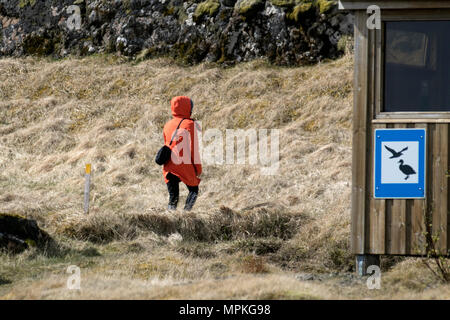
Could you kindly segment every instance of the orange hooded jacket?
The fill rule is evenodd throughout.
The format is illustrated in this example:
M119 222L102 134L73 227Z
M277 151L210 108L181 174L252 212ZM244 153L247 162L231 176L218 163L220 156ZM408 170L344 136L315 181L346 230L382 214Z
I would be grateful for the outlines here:
M169 172L178 177L184 183L189 186L198 186L200 182L199 176L202 172L202 167L199 154L198 138L195 132L195 125L194 120L190 118L192 109L192 104L191 99L185 96L178 96L171 99L171 107L173 118L165 124L163 131L164 141L165 145L169 146L170 141L181 120L186 118L181 124L173 141L170 147L172 151L172 157L163 167L163 173L166 183L168 183L167 175Z

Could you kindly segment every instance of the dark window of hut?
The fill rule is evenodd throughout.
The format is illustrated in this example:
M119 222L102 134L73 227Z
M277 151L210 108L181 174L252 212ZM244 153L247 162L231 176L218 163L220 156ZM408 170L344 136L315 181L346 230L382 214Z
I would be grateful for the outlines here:
M450 112L450 21L393 21L384 23L384 105L383 112Z

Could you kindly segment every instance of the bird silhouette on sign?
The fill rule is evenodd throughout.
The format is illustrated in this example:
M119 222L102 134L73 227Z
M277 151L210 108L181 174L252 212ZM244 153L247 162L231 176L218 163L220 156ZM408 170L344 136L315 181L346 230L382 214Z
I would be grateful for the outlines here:
M400 163L399 170L406 175L405 180L407 180L408 179L410 175L412 175L416 174L416 173L412 167L408 165L405 165L403 160L401 160L397 163Z
M384 147L388 150L388 151L392 153L392 157L391 155L390 159L401 157L404 154L402 153L408 150L408 147L407 147L402 150L398 152L387 146Z

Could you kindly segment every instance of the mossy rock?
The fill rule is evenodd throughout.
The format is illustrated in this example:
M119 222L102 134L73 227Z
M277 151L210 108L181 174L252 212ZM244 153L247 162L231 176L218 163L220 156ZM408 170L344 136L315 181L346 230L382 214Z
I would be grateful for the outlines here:
M270 0L270 3L275 6L282 7L288 7L286 8L292 7L296 4L296 0Z
M167 5L164 10L163 13L164 16L172 16L178 19L179 23L182 24L188 17L188 16L182 4L176 0L171 0Z
M171 54L173 58L183 65L192 65L198 63L204 59L208 51L208 47L200 37L196 39L192 39L191 43L178 43L174 45L172 54Z
M262 0L241 0L237 2L235 6L235 10L240 14L247 17L257 12L264 7L266 1Z
M28 6L34 6L36 4L36 0L20 0L19 3L19 8L23 9L24 8Z
M51 54L55 52L55 49L61 37L57 34L49 35L39 35L31 34L24 38L23 45L24 53L29 55L46 56Z
M314 7L312 2L301 2L295 6L291 12L287 14L287 18L294 21L299 22L304 14L308 13L312 11L313 11Z
M317 14L317 13L322 14L328 13L331 10L337 5L336 1L320 0L295 0L295 5L292 10L287 12L286 15L287 19L297 22L300 22L304 17ZM270 0L273 1L288 1L286 0Z
M337 4L336 1L322 0L316 0L317 2L316 1L320 13L326 13L332 9Z
M229 7L234 7L235 3L236 5L237 0L221 0L221 4L224 6Z
M207 16L214 16L218 11L220 7L220 3L216 0L208 0L203 2L202 2L197 6L193 16L194 20L197 20L206 15Z
M51 237L44 231L39 228L35 220L27 219L19 215L0 213L0 249L6 249L6 250L14 253L23 251L29 247L45 248L49 243L53 241Z

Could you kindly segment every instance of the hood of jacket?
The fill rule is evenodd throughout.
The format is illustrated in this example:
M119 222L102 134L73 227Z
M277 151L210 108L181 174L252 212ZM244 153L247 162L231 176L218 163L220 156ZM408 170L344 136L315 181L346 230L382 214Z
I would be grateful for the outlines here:
M191 117L191 113L192 107L191 100L189 97L183 96L176 96L178 97L174 97L171 101L171 108L173 117L182 118L189 118Z

